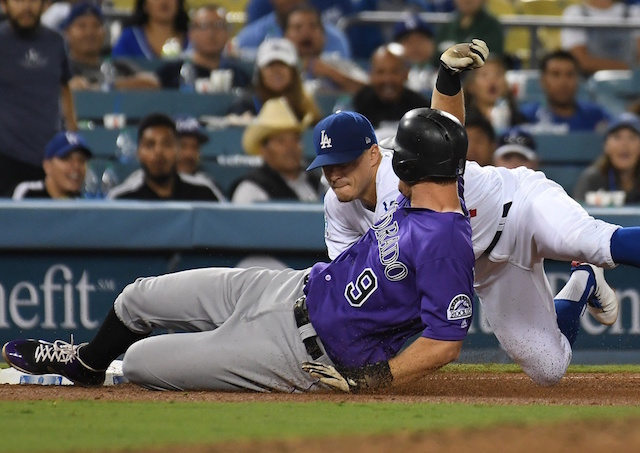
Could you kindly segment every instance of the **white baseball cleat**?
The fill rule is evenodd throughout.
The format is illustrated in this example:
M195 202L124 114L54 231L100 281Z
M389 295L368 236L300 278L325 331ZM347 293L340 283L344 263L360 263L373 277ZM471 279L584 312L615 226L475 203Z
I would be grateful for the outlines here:
M580 269L585 270L592 274L595 282L594 292L587 302L587 309L595 319L604 325L610 326L617 320L619 309L619 300L615 292L606 281L604 275L604 269L591 264L573 262L572 265L573 270Z

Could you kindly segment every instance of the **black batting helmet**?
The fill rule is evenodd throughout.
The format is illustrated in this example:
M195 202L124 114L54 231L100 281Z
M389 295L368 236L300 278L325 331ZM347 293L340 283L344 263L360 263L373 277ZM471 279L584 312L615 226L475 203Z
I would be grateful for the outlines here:
M413 184L429 177L444 178L453 178L464 173L468 143L467 135L463 126L453 115L439 110L427 108L418 108L409 111L401 119L395 136L381 142L381 146L394 151L392 162L393 169L399 179L409 184Z

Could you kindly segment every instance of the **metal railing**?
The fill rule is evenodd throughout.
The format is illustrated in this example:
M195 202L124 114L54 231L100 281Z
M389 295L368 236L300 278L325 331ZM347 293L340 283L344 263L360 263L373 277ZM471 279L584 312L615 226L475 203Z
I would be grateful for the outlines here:
M530 36L530 67L537 67L537 57L541 45L537 32L539 28L584 28L640 30L640 19L630 18L622 20L606 19L593 17L587 18L574 18L569 22L558 16L525 15L520 14L516 15L502 15L497 18L505 28L520 27L528 29ZM367 11L343 17L337 23L338 28L345 30L354 25L362 24L392 25L405 19L407 13L400 11L396 12L384 11ZM426 13L419 13L420 18L428 23L437 25L450 22L455 15L451 13Z

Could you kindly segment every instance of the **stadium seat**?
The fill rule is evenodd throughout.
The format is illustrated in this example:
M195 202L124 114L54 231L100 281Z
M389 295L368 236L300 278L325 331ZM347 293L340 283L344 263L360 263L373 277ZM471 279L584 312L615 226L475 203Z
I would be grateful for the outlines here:
M571 195L578 180L581 174L587 167L586 165L557 165L551 164L549 165L540 165L539 170L545 173L545 176L561 185L569 195Z
M622 113L630 103L640 98L640 71L624 70L605 70L594 73L588 80L588 86L594 100L608 109L611 113L616 114Z
M113 113L122 113L126 115L128 124L135 124L142 117L153 112L162 112L172 116L185 115L195 116L208 115L217 116L225 114L229 106L237 95L229 93L203 94L195 93L186 93L175 90L131 90L125 91L101 92L97 91L75 91L73 94L77 118L81 120L92 120L101 125L104 114Z
M601 155L604 137L602 133L592 132L574 132L566 134L534 134L537 145L538 156L541 164L574 165L588 166Z

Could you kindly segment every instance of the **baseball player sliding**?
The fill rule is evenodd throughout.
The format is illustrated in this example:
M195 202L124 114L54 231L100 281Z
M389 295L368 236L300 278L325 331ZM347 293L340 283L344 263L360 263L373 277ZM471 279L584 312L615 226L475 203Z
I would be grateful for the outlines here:
M292 392L335 388L347 391L372 390L409 384L457 358L471 321L474 260L469 219L458 195L457 181L464 168L467 145L466 131L453 116L429 109L422 109L410 122L417 141L397 150L391 163L400 180L400 194L393 209L331 263L318 263L307 270L284 270L221 268L198 269L149 278L141 278L124 288L92 341L77 346L63 341L15 340L4 344L3 356L10 365L29 374L59 373L79 385L101 385L108 365L124 351L123 369L126 379L149 388L177 390L190 389L277 391ZM376 140L370 121L358 114L343 114L322 123L326 146L361 154ZM188 332L147 337L154 329L174 329ZM403 350L403 346L415 336L420 337Z
M464 179L466 205L469 210L475 259L475 288L488 321L505 352L539 385L550 385L560 381L571 361L571 346L578 332L580 315L585 305L593 316L604 325L614 324L618 314L618 299L605 280L601 267L610 268L622 263L640 267L640 228L621 228L593 218L558 185L541 174L522 167L514 170L479 165L467 161ZM325 197L325 238L330 258L334 258L360 237L393 206L398 194L398 180L392 169L392 152L382 151L375 142L363 153L322 145L315 140L317 156L308 169L321 167L331 187ZM462 121L465 116L458 72L481 66L488 53L483 41L474 40L471 44L458 44L443 53L431 107L449 111ZM574 264L569 282L554 299L543 268L543 258L594 264ZM396 140L381 145L397 152L403 146L399 131ZM327 143L332 138L325 133ZM421 146L430 146L427 140Z

